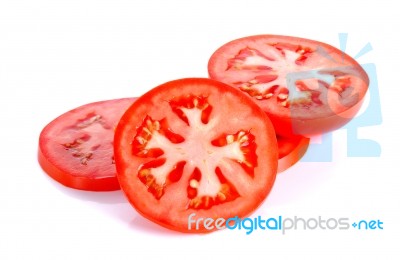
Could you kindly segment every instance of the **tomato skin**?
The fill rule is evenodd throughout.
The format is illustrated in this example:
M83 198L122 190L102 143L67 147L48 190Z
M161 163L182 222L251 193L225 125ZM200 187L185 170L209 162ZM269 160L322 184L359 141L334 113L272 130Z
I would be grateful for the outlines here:
M117 180L116 176L111 176L103 178L98 178L96 179L84 177L73 177L68 173L62 170L56 166L49 160L49 156L45 153L39 147L38 152L38 161L43 170L53 179L67 187L81 190L94 191L113 191L121 189Z
M103 101L87 104L76 108L61 115L49 123L42 131L39 138L38 157L39 164L46 173L52 178L63 185L75 189L93 191L112 191L120 189L114 164L103 162L112 158L113 152L113 148L112 144L114 131L112 127L116 125L120 117L128 106L134 102L136 98L124 98L120 99ZM65 146L65 142L72 142L77 136L90 135L91 141L100 145L102 150L100 155L97 151L93 151L93 158L89 158L88 165L81 165L78 155L73 155ZM85 123L80 120L90 113L101 114L109 127L100 134L88 130L85 125L81 130L73 128L74 124ZM98 158L96 156L107 156L107 158L102 157ZM106 114L108 110L112 114ZM97 131L101 128L92 129Z
M277 136L279 153L278 169L278 173L283 172L288 169L299 161L303 156L306 152L309 145L310 139L305 137L299 136L285 137Z
M248 97L239 91L219 82L210 79L196 78L186 78L165 83L151 90L138 99L123 115L117 127L114 142L114 148L118 177L121 187L132 206L144 217L168 229L187 233L202 233L214 231L217 229L208 230L201 226L196 230L192 224L192 230L188 229L188 218L192 213L196 213L196 218L216 218L245 217L259 207L270 191L275 180L277 169L277 161L278 157L276 136L273 127L265 113ZM171 98L184 96L189 94L196 96L205 95L214 109L210 116L219 118L224 123L218 124L219 129L214 129L212 133L225 130L237 131L234 127L248 127L256 137L258 158L264 158L257 161L258 165L255 170L253 179L249 178L242 179L248 186L240 188L249 191L232 201L212 206L208 209L202 209L188 208L186 187L191 175L185 171L179 181L168 185L162 199L155 198L149 191L147 186L143 184L138 176L138 169L150 159L143 159L132 154L132 141L141 129L142 121L147 115L154 119L160 120L166 117L173 126L172 130L186 131L182 122L170 122L177 119L168 108ZM219 114L223 111L228 114Z
M289 137L299 135L310 137L318 135L322 133L326 133L340 128L349 122L352 118L356 116L361 107L363 103L363 98L355 105L347 110L343 112L326 117L311 119L282 118L271 113L267 113L277 133L282 136Z
M349 109L341 113L333 115L326 117L311 119L282 118L271 113L267 113L277 133L282 136L289 137L299 135L310 137L318 135L332 131L340 128L348 123L352 118L356 116L362 105L363 101L361 99L358 103Z
M259 93L255 94L251 84L251 79L257 79L275 82L271 74L275 73L289 83L289 73L292 77L297 73L321 71L331 71L323 73L334 76L334 84L325 86L320 85L317 91L309 89L310 93L320 93L316 96L310 97L310 103L298 105L282 106L278 104L279 99L275 97L284 86L281 80L275 87L279 90L271 90L271 96L253 96L253 100L267 113L273 123L278 135L289 137L293 135L314 136L338 129L350 121L358 112L368 89L369 81L368 76L359 64L352 58L338 49L325 43L297 37L274 35L255 35L234 40L225 44L216 50L209 60L208 69L210 78L215 79L235 87L246 88L247 95L259 95ZM277 45L279 50L286 48L295 50L294 46L302 48L305 55L302 59L298 60L298 64L287 65L284 69L280 68L256 66L253 58L251 67L232 68L232 60L244 61L246 54L264 58L268 56L267 49ZM349 84L340 77L349 77ZM337 88L336 84L347 84ZM243 87L241 82L248 84ZM276 61L281 62L280 57ZM295 67L295 71L289 71ZM299 69L304 66L304 70Z

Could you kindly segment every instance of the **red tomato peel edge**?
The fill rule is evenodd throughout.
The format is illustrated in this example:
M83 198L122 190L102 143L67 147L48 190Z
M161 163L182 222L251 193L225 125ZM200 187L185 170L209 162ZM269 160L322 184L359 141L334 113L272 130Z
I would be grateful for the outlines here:
M299 161L307 151L309 145L310 139L305 137L299 136L294 136L290 138L286 137L277 136L279 153L278 169L278 173L283 172L288 169Z

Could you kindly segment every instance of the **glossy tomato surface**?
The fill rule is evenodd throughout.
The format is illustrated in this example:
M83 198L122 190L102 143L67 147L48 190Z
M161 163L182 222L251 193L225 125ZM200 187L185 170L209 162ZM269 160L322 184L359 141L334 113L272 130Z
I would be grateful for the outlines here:
M358 112L368 88L369 80L367 74L356 61L338 49L325 43L312 40L294 37L274 35L258 35L238 39L225 44L216 51L209 60L208 69L210 77L238 88L252 98L270 117L278 134L282 136L319 134L334 130L344 125Z
M124 98L87 104L72 110L60 116L52 121L42 130L39 140L39 146L38 159L41 166L47 174L57 181L66 186L77 189L95 191L108 191L120 189L117 179L113 151L113 146L114 130L120 118L127 108L134 102L135 98Z
M172 81L157 87L140 97L124 114L116 130L115 139L115 154L118 176L121 187L134 208L145 217L167 228L183 232L207 232L216 230L215 226L207 229L203 224L188 226L188 219L191 214L194 219L242 217L248 215L258 207L270 192L276 176L278 155L276 138L272 124L264 112L247 96L237 89L213 80L198 78L190 78Z

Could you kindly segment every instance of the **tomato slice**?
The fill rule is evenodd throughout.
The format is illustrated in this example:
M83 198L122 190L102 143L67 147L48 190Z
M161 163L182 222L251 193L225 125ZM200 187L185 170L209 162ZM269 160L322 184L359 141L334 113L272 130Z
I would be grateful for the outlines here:
M120 118L127 108L134 102L135 98L124 98L87 104L74 109L60 116L48 124L41 132L39 140L39 146L38 159L39 163L46 173L57 181L66 186L77 189L95 191L107 191L118 190L120 187L117 179L114 159L113 154L113 144L114 130Z
M306 152L309 145L310 139L306 137L298 136L287 137L277 136L279 154L278 169L278 173L282 172L286 170L292 166L300 160Z
M256 35L234 40L222 46L210 57L208 68L210 77L238 88L252 98L270 117L278 134L282 136L321 134L339 128L348 122L359 111L363 99L368 89L369 80L367 74L356 61L338 49L327 44L307 39L286 36L272 35Z
M118 177L122 189L133 206L143 216L167 228L183 232L208 232L216 229L208 229L203 226L188 228L188 216L194 213L197 219L241 217L249 214L259 206L269 193L276 177L278 156L277 143L273 126L264 112L242 92L222 83L210 79L190 78L172 81L157 87L140 97L127 111L121 119L116 130L114 146Z

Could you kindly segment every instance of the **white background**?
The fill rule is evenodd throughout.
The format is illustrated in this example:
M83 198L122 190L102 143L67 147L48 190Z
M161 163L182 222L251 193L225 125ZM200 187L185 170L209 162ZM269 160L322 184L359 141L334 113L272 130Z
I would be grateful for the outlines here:
M146 257L172 259L203 258L274 259L279 258L362 259L366 256L395 259L400 257L398 245L400 231L399 122L398 112L399 96L399 21L398 8L383 1L251 1L190 1L75 0L61 1L47 0L29 1L0 1L0 184L0 259L142 259ZM157 85L169 80L185 77L207 77L207 60L214 50L227 41L248 35L269 33L298 36L319 40L338 46L338 34L342 32L349 32L348 53L354 56L368 41L373 45L373 51L359 59L360 63L376 63L383 116L383 125L360 129L360 136L378 141L382 148L381 158L347 158L346 153L346 130L334 132L334 157L331 163L300 163L279 176L269 197L253 216L348 217L352 219L379 219L384 222L384 230L356 231L292 231L285 235L275 232L256 232L248 236L239 231L223 231L205 235L183 235L160 228L139 216L129 205L120 191L108 193L89 193L65 188L52 180L39 167L36 157L39 132L48 122L63 112L88 102L130 96L139 96Z

